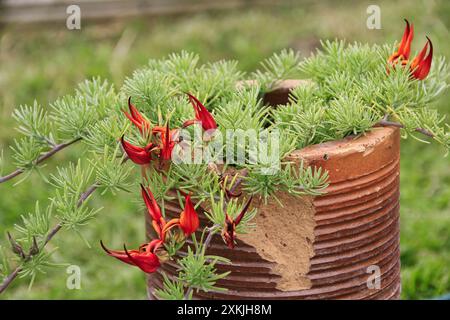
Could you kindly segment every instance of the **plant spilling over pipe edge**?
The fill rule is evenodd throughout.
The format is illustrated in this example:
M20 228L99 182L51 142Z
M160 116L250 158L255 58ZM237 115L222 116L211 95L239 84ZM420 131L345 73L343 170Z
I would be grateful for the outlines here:
M10 252L1 247L2 254L0 294L19 276L31 278L30 286L38 274L53 264L45 246L62 230L73 230L86 241L79 230L99 212L87 202L96 190L114 193L134 190L139 185L156 237L136 249L112 250L100 243L107 254L149 273L159 271L161 264L175 259L179 267L178 277L171 279L164 275L164 286L154 294L163 299L189 299L195 291L224 290L215 284L228 273L217 274L215 264L230 262L222 257L206 255L206 251L214 235L220 232L226 245L232 249L239 234L248 232L256 226L252 220L258 212L250 207L252 197L273 198L278 190L297 195L326 193L327 174L319 169L293 165L284 160L290 152L306 146L366 133L376 126L395 126L401 128L404 136L422 134L443 145L447 152L450 148L449 126L431 105L447 87L448 67L443 58L433 58L433 46L430 38L415 59L409 60L414 32L413 25L406 20L406 26L401 42L397 47L326 41L318 52L302 61L297 53L285 50L262 62L261 69L247 76L237 69L237 62L222 61L198 66L198 56L183 51L162 60L150 60L148 65L127 78L119 92L106 82L99 79L82 82L73 95L64 96L52 103L49 111L35 103L31 106L19 106L12 115L18 123L17 129L23 135L11 148L15 170L0 178L0 184L24 174L21 183L34 171L40 172L44 162L60 151L81 141L91 157L58 169L47 181L56 189L44 211L37 202L35 212L22 216L22 224L16 226L16 237L8 233ZM267 172L267 163L254 162L252 144L238 144L236 148L241 153L243 162L236 163L225 157L225 164L217 163L223 150L215 144L226 136L226 142L238 139L248 130L279 134L276 159L281 164L278 170ZM311 80L292 90L288 104L273 108L263 105L262 96L278 86L280 80L299 75ZM183 209L179 217L166 221L165 202L178 200ZM210 156L197 163L177 163L175 158L191 159L198 150L207 151ZM211 223L200 231L199 212ZM181 257L176 252L184 245L188 245L188 255ZM129 160L141 167L140 174L137 178ZM122 103L128 96L128 110L122 110ZM186 138L186 134L201 137L192 141ZM1 153L0 174L5 164ZM257 80L253 82L243 82L246 78ZM138 130L129 130L130 124ZM276 148L269 143L268 149Z

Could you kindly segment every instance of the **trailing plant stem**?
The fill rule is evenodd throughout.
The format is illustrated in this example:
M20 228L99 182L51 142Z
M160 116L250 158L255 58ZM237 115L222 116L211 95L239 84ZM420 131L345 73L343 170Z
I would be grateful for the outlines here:
M19 274L22 269L21 264L14 269L12 273L8 275L0 286L0 294L4 292L8 288L11 283ZM77 206L80 207L98 187L97 184L94 184L88 188L80 197L79 202L78 200ZM62 223L58 223L48 234L44 243L41 249L45 247L63 227ZM28 255L23 261L27 261L32 257Z
M4 292L9 286L12 281L17 277L19 273L22 269L19 265L18 267L16 267L14 271L7 276L0 287L0 294Z
M383 119L378 124L378 125L383 126L391 126L400 128L404 128L404 125L400 123L396 122L390 121ZM415 128L414 130L417 132L430 137L433 138L436 136L433 133L426 129L422 128Z
M95 183L91 185L86 191L81 194L80 198L77 204L79 208L85 200L86 201L89 196L93 193L94 193L98 187L99 186Z
M22 269L22 268L21 264L15 268L13 272L7 276L0 287L0 294L4 292L9 286L13 280L17 277ZM62 226L59 222L48 234L42 248L46 246L49 241L61 230ZM31 258L30 254L23 259L23 261L27 261Z
M51 150L43 154L36 159L36 163L34 164L38 164L44 161L65 148L81 140L83 138L79 137L78 137L66 143L62 143L54 146ZM0 177L0 183L2 183L14 178L19 175L25 172L25 169L21 168L19 168L14 171L6 176Z

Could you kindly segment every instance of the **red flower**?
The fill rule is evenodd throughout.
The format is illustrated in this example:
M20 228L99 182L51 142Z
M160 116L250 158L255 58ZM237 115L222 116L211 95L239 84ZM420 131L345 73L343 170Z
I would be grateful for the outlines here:
M156 150L157 146L152 143L150 143L145 147L141 147L135 146L124 140L124 136L122 136L121 141L122 146L124 150L127 154L130 159L131 160L135 163L140 165L144 165L150 163L153 158L152 156L152 152Z
M166 222L162 216L161 211L150 189L145 189L143 185L141 185L141 192L149 214L152 219L152 223L153 227L161 240L164 241L166 233L171 229L176 226L177 226L184 232L185 236L189 236L197 230L199 226L199 219L194 207L192 203L189 195L185 195L185 206L184 210L180 213L180 218L175 218L166 223Z
M184 127L200 122L204 130L215 129L217 128L217 124L212 115L200 101L194 96L188 93L190 103L191 103L194 109L195 113L195 120L189 120L184 123L183 126Z
M160 159L163 160L170 160L172 156L172 152L175 146L175 140L173 139L173 135L178 131L176 130L172 130L172 132L169 128L169 124L167 123L165 130L161 133L161 150Z
M421 80L425 79L429 72L431 67L433 51L432 41L427 37L427 42L421 51L418 56L413 59L410 65L411 76L416 79ZM403 67L409 65L409 60L411 44L414 36L414 32L413 25L409 23L405 18L406 25L405 30L397 51L392 54L388 59L388 66L395 66L399 61ZM428 55L426 55L428 48L429 47ZM387 70L389 74L389 67Z
M153 195L149 189L146 190L141 183L141 193L149 214L152 219L152 225L155 231L163 242L165 238L165 233L163 233L163 229L166 223L162 216L161 211Z
M160 246L162 245L163 241L159 239L155 239L149 243L141 245L138 250L127 250L124 244L124 251L109 250L109 249L105 247L102 241L100 241L102 247L108 255L116 258L128 264L136 266L146 273L153 273L159 268L161 264L159 259L156 253Z
M413 39L414 35L414 29L413 24L410 25L408 20L406 19L405 18L406 25L402 39L399 45L398 50L391 55L388 60L389 64L393 65L397 63L399 61L401 62L405 60L408 60L410 55L411 43Z
M185 196L186 200L185 208L181 214L179 219L173 219L166 223L161 213L161 211L150 189L146 188L141 184L141 193L149 214L152 219L152 225L158 236L158 238L140 246L138 250L127 250L124 245L124 251L109 250L105 247L102 241L100 241L102 247L109 255L118 259L128 264L136 266L146 273L151 273L156 271L161 265L161 257L164 257L164 250L159 248L165 243L165 235L172 227L177 226L184 232L185 236L188 236L196 231L199 226L199 220L191 201L189 195Z
M141 187L141 193L149 214L152 219L152 225L158 235L158 239L155 239L146 244L141 245L138 250L127 250L124 245L124 251L108 250L101 241L102 248L110 255L124 262L139 267L143 272L150 273L155 272L161 264L160 259L157 254L157 251L164 242L165 240L165 233L163 229L165 225L165 221L162 216L161 211L153 195L149 189L147 191L142 184Z
M222 233L222 237L224 241L230 249L233 249L235 246L236 231L236 227L237 227L248 210L250 204L252 200L251 196L250 199L249 199L240 213L234 220L226 213L225 214L225 222L224 227Z
M145 130L143 129L149 130L151 125L150 126L150 122L145 119L137 109L131 102L131 98L130 96L128 100L129 114L127 111L123 110L123 111L126 116L141 132L141 133Z
M431 41L427 36L427 42L417 57L414 58L410 66L413 77L419 80L425 79L429 72L431 67L433 51L433 46ZM425 57L427 51L429 46L429 51L427 56Z
M190 199L190 195L186 195L188 196L185 196L185 205L184 209L181 214L179 221L181 230L182 229L186 236L188 236L193 233L198 229L199 225L199 219L194 207Z
M198 229L199 225L199 220L198 215L190 199L190 195L185 195L185 205L184 209L181 213L179 219L171 219L165 226L163 230L163 234L176 226L178 226L182 230L186 237L187 237L194 233Z
M172 156L172 152L177 142L177 138L179 135L179 129L170 130L168 122L165 127L155 126L152 130L152 134L159 134L160 141L159 146L160 151L161 149L160 156L160 160L170 160Z

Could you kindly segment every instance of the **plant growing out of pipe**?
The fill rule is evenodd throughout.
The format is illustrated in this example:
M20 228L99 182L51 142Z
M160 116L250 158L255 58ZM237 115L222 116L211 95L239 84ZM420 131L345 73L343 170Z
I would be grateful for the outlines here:
M225 290L217 285L217 281L227 275L216 271L216 263L229 263L224 257L207 255L208 247L214 235L221 235L229 250L238 244L239 235L257 227L252 219L258 214L250 202L257 197L266 200L280 190L296 195L318 195L327 191L327 173L315 168L288 164L285 157L295 149L346 137L363 135L375 126L395 126L401 128L403 136L436 141L448 152L450 145L449 126L433 107L433 102L447 89L448 67L443 58L433 56L433 46L430 38L416 57L410 60L414 26L408 22L399 46L383 45L347 44L343 41L325 41L317 53L303 60L291 50L284 50L263 62L259 71L246 75L238 70L236 61L222 61L199 65L197 56L183 51L160 60L150 60L147 66L134 72L117 92L108 82L97 78L81 83L73 94L58 99L47 108L35 103L31 106L20 106L12 113L21 136L11 147L12 162L7 162L0 152L0 184L15 179L19 184L36 171L55 189L46 208L37 203L35 211L24 215L14 231L9 232L2 247L0 294L18 277L29 277L33 283L37 275L53 264L52 251L45 247L60 232L75 232L87 243L97 239L86 239L81 230L100 212L89 201L95 192L110 192L121 198L127 192L139 195L152 221L154 237L137 248L110 248L109 234L104 235L102 245L107 254L136 267L147 273L162 272L164 264L174 260L179 267L176 279L164 276L164 287L154 294L163 299L190 299L195 291ZM263 94L275 88L280 80L300 76L309 80L292 91L288 104L272 108L263 104ZM74 163L58 164L55 173L46 178L41 168L53 155L81 144L79 148L85 151ZM166 215L166 203L177 200L183 209L176 218L169 220ZM176 255L182 246L188 246L188 254L182 257ZM104 268L119 268L113 260ZM2 192L8 192L12 186L4 184ZM15 170L5 174L7 167ZM266 156L273 151L274 157Z

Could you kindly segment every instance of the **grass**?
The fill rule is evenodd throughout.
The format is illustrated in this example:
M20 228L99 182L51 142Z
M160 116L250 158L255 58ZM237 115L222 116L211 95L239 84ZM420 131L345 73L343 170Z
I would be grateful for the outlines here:
M199 53L204 62L223 58L239 60L241 69L249 71L255 68L260 60L285 47L292 47L307 55L319 44L318 39L337 38L373 43L392 42L400 39L403 29L402 18L407 17L415 24L416 34L413 50L419 50L425 42L425 32L431 37L435 46L435 53L450 57L449 30L450 7L444 0L435 2L398 0L400 1L378 1L382 17L382 30L370 30L365 27L367 6L371 3L331 2L315 3L311 1L302 6L205 13L183 17L169 17L123 21L97 25L83 22L82 31L68 31L64 24L28 28L8 26L0 33L0 143L5 148L5 158L9 159L8 146L16 135L10 115L15 106L32 103L34 98L44 106L60 95L70 92L83 79L98 75L110 79L118 88L126 76L149 59L184 49ZM430 298L450 292L450 165L441 148L435 145L426 145L410 139L402 143L401 178L401 234L403 298L408 299ZM115 196L95 197L93 205L104 208L95 220L82 230L84 236L91 244L91 249L75 234L65 233L58 234L50 246L60 248L54 255L55 262L81 266L82 276L81 290L67 290L66 285L66 268L52 268L44 275L40 275L30 292L27 279L18 279L2 298L36 299L146 299L144 275L138 270L115 261L103 254L97 242L102 238L109 246L119 248L125 239L130 248L144 239L144 223L133 195L122 193ZM0 235L12 229L22 213L33 211L35 199L46 204L50 189L37 174L33 174L28 180L14 187L12 181L0 186ZM45 174L79 156L79 147L74 147L55 157L44 170ZM440 102L439 109L449 116L448 93ZM8 159L5 172L13 169Z

